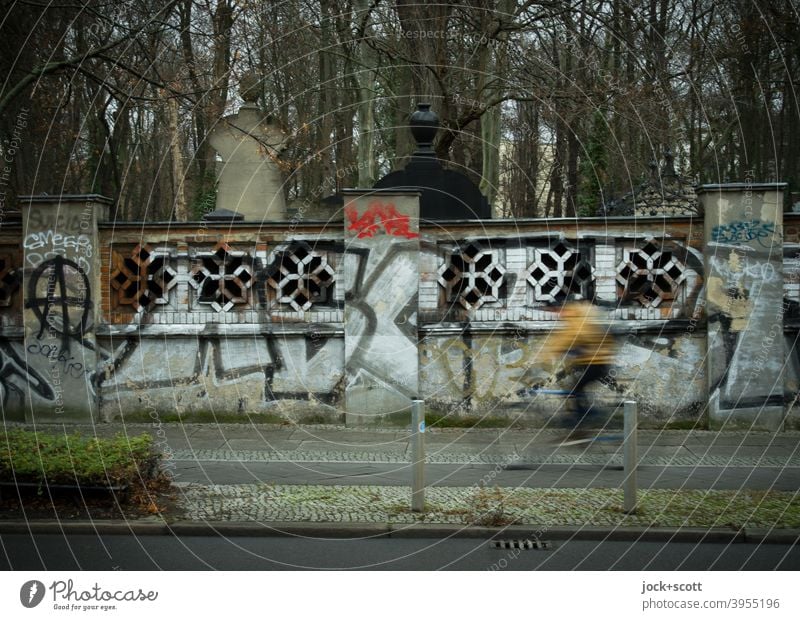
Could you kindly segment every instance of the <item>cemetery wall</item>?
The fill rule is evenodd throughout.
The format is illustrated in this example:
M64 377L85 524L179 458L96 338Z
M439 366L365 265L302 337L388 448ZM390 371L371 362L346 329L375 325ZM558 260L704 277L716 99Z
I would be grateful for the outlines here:
M29 284L41 265L30 263L32 230L5 224L0 232L0 347L4 356L0 379L5 419L29 419L45 407L56 419L55 394L53 369L81 384L72 393L93 403L75 419L122 420L289 420L302 423L344 420L346 291L358 286L365 273L344 267L349 257L342 224L297 221L280 223L100 223L93 238L92 273L87 292L92 314L85 319L69 307L59 320L86 320L92 337L62 338L46 351L24 325L41 319L26 317L25 301L40 299ZM613 380L600 394L610 402L630 396L639 401L643 425L692 424L704 414L708 397L704 233L702 218L652 218L448 222L447 227L422 222L419 233L419 283L416 301L393 316L397 329L418 337L419 393L433 414L501 418L536 425L547 424L564 399L549 393L567 384L544 365L548 337L557 323L556 311L565 295L592 298L618 337L619 349ZM798 427L795 403L800 385L800 360L797 355L800 246L800 216L785 214L782 333L787 354L784 387L789 427ZM391 261L369 272L369 278L393 281ZM35 355L46 360L43 366L31 363ZM50 311L60 313L66 306L57 304Z

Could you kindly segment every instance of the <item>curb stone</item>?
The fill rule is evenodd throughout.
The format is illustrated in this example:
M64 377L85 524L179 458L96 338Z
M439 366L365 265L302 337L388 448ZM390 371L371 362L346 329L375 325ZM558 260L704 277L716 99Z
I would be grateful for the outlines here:
M40 520L31 522L19 521L0 522L0 535L118 535L151 536L165 535L180 536L262 537L283 536L350 539L361 538L485 538L538 538L542 540L586 540L628 542L740 543L781 544L800 545L800 529L762 529L738 530L731 528L704 528L587 527L567 528L561 527L509 526L503 527L463 526L457 527L440 524L425 524L405 525L382 523L309 523L285 522L257 523L253 522L137 521L60 521Z
M783 544L800 545L800 530L790 529L783 530L779 529L745 528L744 533L746 542L750 543Z

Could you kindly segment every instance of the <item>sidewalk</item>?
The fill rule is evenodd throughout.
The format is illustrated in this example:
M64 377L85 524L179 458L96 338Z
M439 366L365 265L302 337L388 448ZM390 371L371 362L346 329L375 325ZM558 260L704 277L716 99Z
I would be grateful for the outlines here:
M401 430L368 430L329 426L174 424L109 424L68 428L87 434L150 433L166 458L165 467L173 477L180 513L153 518L153 527L171 522L238 526L283 523L327 525L370 524L384 531L400 528L485 526L502 528L513 524L547 530L598 528L607 532L630 528L640 531L665 528L672 532L688 528L774 531L800 527L800 433L763 433L688 431L639 431L639 510L633 516L622 513L622 445L607 442L567 447L556 446L557 431L486 429L429 429L426 433L426 513L410 512L410 431Z
M178 425L163 425L164 436L160 439L168 445L175 461L199 461L375 463L407 463L411 453L411 433L404 430L366 430L327 426L311 427L286 427L243 425ZM433 464L506 464L515 461L531 464L622 464L621 444L609 442L597 443L588 448L584 446L556 447L561 431L545 430L465 429L429 429L425 434L427 462ZM800 433L762 433L687 431L640 431L638 444L641 464L648 465L703 467L800 467ZM128 433L150 432L159 442L158 429L145 425L127 425Z

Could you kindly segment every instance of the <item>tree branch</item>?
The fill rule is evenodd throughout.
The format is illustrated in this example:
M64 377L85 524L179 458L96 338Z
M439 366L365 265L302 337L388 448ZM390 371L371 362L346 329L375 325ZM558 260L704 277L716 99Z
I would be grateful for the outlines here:
M106 52L118 46L145 31L148 25L152 23L159 14L170 10L178 0L172 0L147 22L127 35L106 44L65 60L47 63L29 72L23 77L9 90L0 99L0 116L14 99L20 95L30 84L44 77L69 67L78 67L91 58L101 57Z

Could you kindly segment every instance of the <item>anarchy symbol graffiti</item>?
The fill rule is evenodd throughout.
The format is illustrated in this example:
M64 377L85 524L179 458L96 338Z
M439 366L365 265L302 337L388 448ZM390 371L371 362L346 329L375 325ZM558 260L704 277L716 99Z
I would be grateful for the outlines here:
M91 305L89 280L83 269L75 262L59 255L40 264L32 273L28 285L28 298L25 305L33 311L39 322L39 331L36 337L40 339L46 328L62 334L65 348L68 348L69 338L81 339L87 328Z

